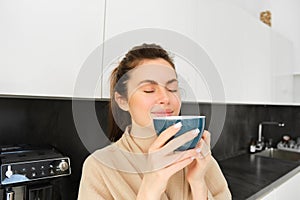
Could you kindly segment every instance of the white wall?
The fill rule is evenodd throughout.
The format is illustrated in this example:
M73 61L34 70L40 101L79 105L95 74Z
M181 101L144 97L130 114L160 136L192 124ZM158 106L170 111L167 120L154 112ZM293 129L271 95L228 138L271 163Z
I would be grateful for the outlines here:
M271 6L271 5L273 2L271 4L271 0L227 0L228 3L232 3L232 4L237 6L243 9L249 14L254 17L254 18L259 19L260 13L261 12L266 10L270 10Z

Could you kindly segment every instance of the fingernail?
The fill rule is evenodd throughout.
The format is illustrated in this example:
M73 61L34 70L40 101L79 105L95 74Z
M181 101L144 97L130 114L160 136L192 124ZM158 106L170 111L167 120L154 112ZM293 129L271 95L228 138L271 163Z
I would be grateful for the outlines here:
M201 148L197 148L196 151L198 153L202 152L201 151Z
M182 127L182 123L180 122L179 122L175 124L174 127L174 128L178 128Z
M196 158L193 156L189 159L194 160Z
M196 129L192 132L193 135L197 135L200 131L198 128Z

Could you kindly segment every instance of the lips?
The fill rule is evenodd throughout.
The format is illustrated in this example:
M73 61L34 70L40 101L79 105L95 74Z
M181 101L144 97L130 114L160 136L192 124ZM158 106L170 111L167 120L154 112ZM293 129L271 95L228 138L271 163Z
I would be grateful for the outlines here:
M173 110L161 110L159 111L152 111L151 113L152 115L157 117L168 116L172 116L173 114Z

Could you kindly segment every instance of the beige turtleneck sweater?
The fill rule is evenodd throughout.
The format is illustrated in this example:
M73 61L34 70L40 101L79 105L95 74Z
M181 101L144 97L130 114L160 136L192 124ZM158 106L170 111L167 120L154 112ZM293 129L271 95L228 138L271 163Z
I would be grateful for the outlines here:
M151 145L155 138L149 138L145 139L139 138L133 138L126 130L122 137L115 143L105 148L96 151L87 158L84 163L83 168L78 197L78 200L98 200L102 199L107 200L135 200L143 178L143 174L147 172L147 165L145 157L143 153L143 149L147 148ZM228 188L227 183L217 163L214 158L212 158L205 178L208 190L208 199L217 199L224 200L231 199L231 194ZM190 187L185 177L185 169L184 169L170 177L166 190L160 199L165 200L187 200L192 199Z

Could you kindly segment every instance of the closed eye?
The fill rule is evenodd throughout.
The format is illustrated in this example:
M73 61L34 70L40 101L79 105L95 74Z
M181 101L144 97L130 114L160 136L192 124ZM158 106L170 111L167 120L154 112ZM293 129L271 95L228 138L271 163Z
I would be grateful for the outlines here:
M174 93L178 91L177 89L166 89L170 92L173 92Z
M174 93L178 91L178 81L174 79L174 80L169 81L166 86L165 88L170 92L173 92Z
M149 93L154 93L154 90L145 90L142 92Z

